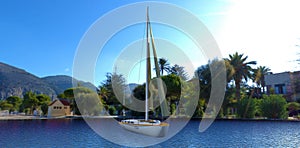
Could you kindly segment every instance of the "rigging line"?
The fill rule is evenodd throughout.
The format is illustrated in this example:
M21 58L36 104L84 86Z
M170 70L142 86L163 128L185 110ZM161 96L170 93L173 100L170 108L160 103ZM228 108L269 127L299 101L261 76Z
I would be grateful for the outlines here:
M144 45L145 39L146 29L146 25L142 25L144 26L143 31L144 29L143 33L144 31L143 36L142 45L141 49L143 50L141 50L140 59L143 59L143 54L145 43ZM142 63L140 60L139 64L140 62L139 67L138 82L137 80L138 84L140 81L141 71L141 67ZM143 24L145 24L144 22Z

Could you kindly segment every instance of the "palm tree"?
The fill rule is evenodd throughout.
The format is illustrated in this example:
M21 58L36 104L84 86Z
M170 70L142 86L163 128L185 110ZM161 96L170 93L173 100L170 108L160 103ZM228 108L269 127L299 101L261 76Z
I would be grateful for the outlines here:
M227 67L231 74L229 77L229 78L234 80L236 88L236 99L239 100L240 98L240 89L242 80L244 79L247 81L251 76L252 69L250 65L255 65L256 63L256 61L245 62L247 61L248 56L244 57L244 54L239 54L237 51L235 54L231 55L228 56L230 57L225 59L225 60Z
M108 73L106 74L106 78L99 87L99 94L106 102L106 104L111 105L119 105L120 103L120 101L118 101L118 97L119 99L124 97L125 83L126 83L124 78L123 75L118 74L114 72L115 73Z
M103 86L99 86L99 88L98 93L101 98L103 101L107 101L107 100L109 96L109 92L107 88Z
M161 74L162 76L164 71L169 71L170 69L170 64L169 64L167 59L163 58L160 58L158 62Z
M178 76L183 80L187 80L188 79L188 75L186 71L185 71L183 66L180 66L176 64L175 65L169 68L169 73L174 74Z
M253 78L254 82L256 82L259 87L260 85L263 89L263 93L265 93L265 79L264 75L269 74L267 73L271 70L267 67L265 66L260 66L256 69L254 69L254 73Z

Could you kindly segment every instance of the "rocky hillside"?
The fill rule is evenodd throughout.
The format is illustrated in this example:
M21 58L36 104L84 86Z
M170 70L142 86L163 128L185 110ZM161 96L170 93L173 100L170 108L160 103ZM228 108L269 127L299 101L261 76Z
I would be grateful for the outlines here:
M96 90L96 88L92 83L80 81L73 78L69 76L62 75L58 75L56 76L50 76L42 78L43 81L49 84L52 89L57 93L55 94L59 94L61 93L65 90L69 88L73 87L72 82L74 82L75 86L78 85L86 87L91 89L92 90Z
M66 89L72 87L72 82L73 78L68 76L51 76L43 78L40 78L21 69L0 62L0 99L4 99L8 97L9 96L17 96L22 97L26 92L31 91L40 94L46 94L50 96L50 97L54 97L60 93L61 93ZM80 86L85 86L92 89L95 89L95 86L94 86L90 83L79 81L75 79L74 78L74 82L79 82Z

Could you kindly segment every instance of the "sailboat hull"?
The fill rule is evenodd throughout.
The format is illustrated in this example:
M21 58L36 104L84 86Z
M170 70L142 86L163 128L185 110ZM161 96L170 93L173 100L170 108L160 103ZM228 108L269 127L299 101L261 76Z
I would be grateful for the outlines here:
M162 137L166 136L168 132L169 124L165 123L155 124L145 124L139 123L141 124L136 124L120 122L119 124L125 129L132 132L149 136L156 137Z

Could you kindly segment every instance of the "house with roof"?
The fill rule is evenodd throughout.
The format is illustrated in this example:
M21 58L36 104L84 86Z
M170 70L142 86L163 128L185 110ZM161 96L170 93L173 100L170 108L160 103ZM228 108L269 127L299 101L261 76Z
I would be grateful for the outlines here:
M295 101L300 100L300 71L296 71L294 72L290 72L274 73L276 74L270 73L266 75L265 76L265 82L267 89L267 94L272 94L270 93L278 94L282 94L287 100L288 101Z
M48 117L53 117L64 116L71 115L70 103L66 100L61 99L57 99L55 100L51 103L48 106Z

